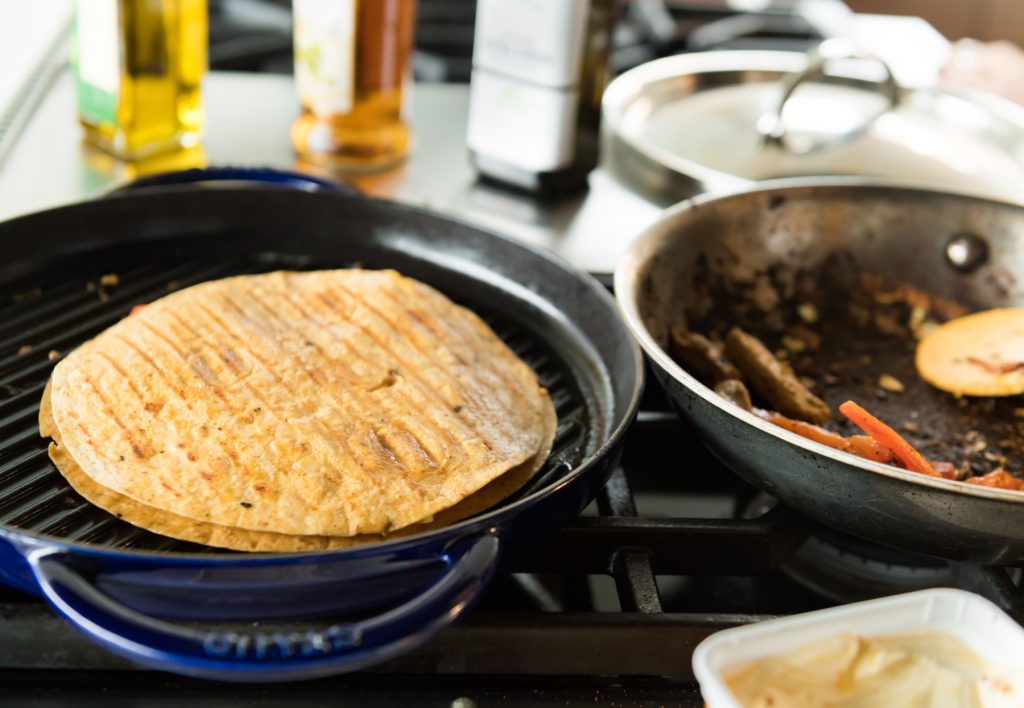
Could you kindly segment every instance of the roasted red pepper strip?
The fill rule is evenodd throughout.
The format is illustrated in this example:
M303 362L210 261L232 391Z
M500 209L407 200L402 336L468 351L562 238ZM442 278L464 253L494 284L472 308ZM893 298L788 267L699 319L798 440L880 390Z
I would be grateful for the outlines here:
M930 463L935 471L942 477L946 479L955 480L957 473L957 469L955 465L949 462L932 460L931 459Z
M965 480L968 484L1019 491L1024 489L1024 481L1014 477L1002 469L998 469L985 475Z
M849 438L850 448L850 452L866 459L883 463L891 463L895 458L893 451L889 448L881 445L873 438L868 435L854 435Z
M774 411L756 410L757 414L766 421L806 438L833 448L845 451L850 451L849 441L843 436L816 425L790 418Z
M897 432L853 401L847 401L838 407L840 412L869 435L881 446L892 450L893 454L905 468L911 471L935 477L942 477L924 457Z
M898 459L893 449L882 444L869 435L855 435L847 438L819 426L786 417L778 412L754 409L755 413L764 420L806 438L836 449L849 452L865 459L886 464L894 462ZM946 479L956 479L956 467L949 462L934 461L930 463L935 474Z
M129 315L134 315L142 310L147 306L144 304L138 304L134 306L130 311Z
M853 436L848 438L816 425L786 417L775 411L756 410L757 414L766 421L809 439L833 448L851 453L867 459L884 463L890 462L895 459L892 451L879 445L874 439L866 435Z

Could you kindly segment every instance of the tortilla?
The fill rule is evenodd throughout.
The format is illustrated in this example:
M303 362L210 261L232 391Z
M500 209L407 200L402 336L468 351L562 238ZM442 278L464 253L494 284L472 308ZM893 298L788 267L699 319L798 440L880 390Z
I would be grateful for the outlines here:
M51 460L76 492L88 501L131 524L159 534L186 541L235 550L254 552L289 552L340 549L393 540L451 525L488 509L520 489L540 470L549 455L554 436L555 425L548 425L549 433L541 448L531 459L506 473L454 506L439 513L430 522L410 525L392 534L370 534L346 537L292 535L246 530L197 521L145 505L104 487L86 475L68 452L53 421L50 400L50 382L44 389L39 415L40 435L54 439L48 448Z
M510 470L536 457L552 434L556 421L550 399L534 374L476 315L421 283L393 272L355 269L236 277L204 283L162 298L116 324L66 357L52 372L52 421L70 458L98 486L161 512L216 526L294 536L356 536L394 532L450 508Z
M918 372L929 384L959 396L1008 396L1024 393L1024 308L999 308L956 318L931 331L918 344L915 361Z

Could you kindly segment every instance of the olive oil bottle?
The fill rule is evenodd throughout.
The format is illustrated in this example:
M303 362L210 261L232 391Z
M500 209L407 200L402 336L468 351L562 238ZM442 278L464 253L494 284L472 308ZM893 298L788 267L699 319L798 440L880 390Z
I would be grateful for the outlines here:
M87 142L122 159L134 160L198 145L203 122L201 81L206 72L208 23L206 0L78 0L76 4L72 53L79 119L84 128Z

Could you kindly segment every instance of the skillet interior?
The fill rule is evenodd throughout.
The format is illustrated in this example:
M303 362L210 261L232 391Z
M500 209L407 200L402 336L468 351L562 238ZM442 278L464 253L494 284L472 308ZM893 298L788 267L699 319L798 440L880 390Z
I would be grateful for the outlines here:
M1019 414L1024 396L957 398L928 384L917 374L914 360L919 333L961 314L986 307L976 303L947 301L907 287L905 281L885 282L876 276L875 263L866 268L856 261L855 246L832 252L825 260L803 268L794 268L784 259L761 271L736 277L732 268L712 269L706 260L706 271L695 279L692 301L681 317L690 329L722 342L734 325L757 337L782 359L828 404L834 416L823 426L845 435L863 433L836 411L842 402L854 400L894 427L928 459L953 463L963 479L1003 468L1020 477L1024 467L1024 419ZM755 398L756 405L771 410L771 403ZM800 317L801 308L809 309L810 323Z
M967 450L979 438L1001 443L1011 471L1021 472L1021 424L1012 411L1024 404L1021 397L960 401L927 385L913 370L914 340L908 336L884 336L873 326L857 327L847 311L862 272L877 274L890 283L906 283L928 293L961 303L971 310L1024 304L1024 293L1016 275L1024 264L1024 249L1018 237L1022 212L1020 207L935 192L864 187L826 188L765 190L696 206L679 237L652 240L631 257L643 267L635 276L638 315L659 346L666 348L671 326L679 323L696 331L723 334L736 324L763 338L772 350L780 348L780 321L787 325L800 322L794 310L797 302L816 301L822 320L812 328L823 337L821 351L805 353L799 372L816 380L816 391L833 407L852 397L898 428L911 421L920 432L903 431L928 457L958 462L968 455L975 459L979 473L997 464ZM966 243L988 257L973 270L957 264L955 245ZM902 394L887 393L876 385L881 373L897 377L907 388ZM848 373L826 385L822 375L837 366ZM844 432L854 431L846 422L835 421L828 426Z
M535 370L551 393L559 418L553 452L545 466L528 485L498 506L506 507L562 480L606 442L619 413L612 402L628 403L611 392L601 356L540 288L517 288L502 270L522 267L533 278L545 277L536 267L542 258L528 251L488 270L487 259L521 246L494 242L472 229L412 210L390 209L367 199L281 192L246 189L238 195L219 190L137 195L79 208L109 215L112 234L91 227L88 212L84 219L58 218L63 210L26 218L44 224L55 219L65 227L78 223L63 239L79 253L37 256L10 261L0 274L0 524L47 536L111 548L205 553L214 550L173 540L134 528L79 498L50 463L36 425L39 397L56 359L127 314L131 307L202 280L279 269L308 269L354 265L395 268L432 285L478 313ZM199 213L176 217L147 216L157 207L166 215L178 200ZM103 274L117 273L117 285L100 286ZM281 221L296 217L295 199L306 209L283 230ZM571 292L564 303L573 306L585 299ZM247 215L239 218L238 202L245 202ZM374 219L373 209L388 218ZM338 218L353 217L348 225Z

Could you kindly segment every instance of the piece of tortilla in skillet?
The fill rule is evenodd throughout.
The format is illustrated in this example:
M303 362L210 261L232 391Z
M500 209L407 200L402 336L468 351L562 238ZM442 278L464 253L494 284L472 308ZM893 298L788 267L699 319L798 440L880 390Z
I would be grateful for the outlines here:
M103 507L122 497L124 519L167 535L248 550L295 550L345 544L317 537L376 537L428 521L514 470L501 489L520 485L542 465L557 422L549 397L531 370L477 316L429 287L392 271L353 270L240 276L201 284L159 299L75 350L55 368L50 384L51 430L61 442L54 461L84 495ZM183 531L189 521L209 525Z

